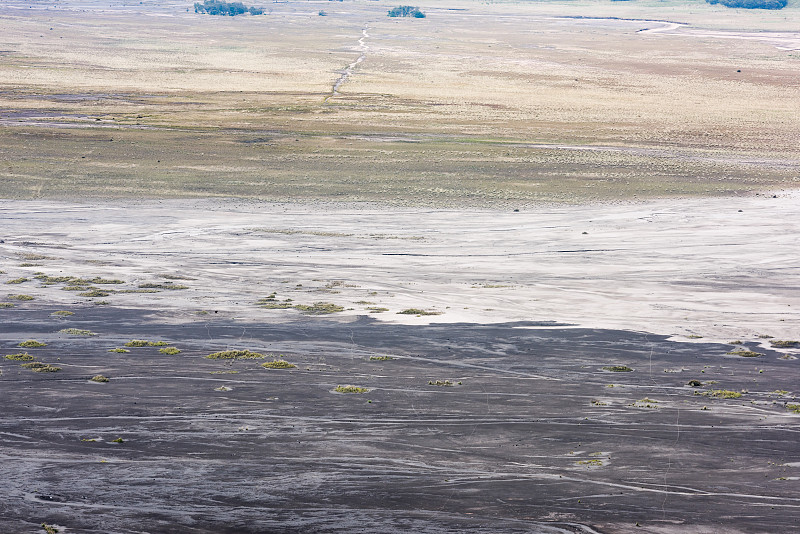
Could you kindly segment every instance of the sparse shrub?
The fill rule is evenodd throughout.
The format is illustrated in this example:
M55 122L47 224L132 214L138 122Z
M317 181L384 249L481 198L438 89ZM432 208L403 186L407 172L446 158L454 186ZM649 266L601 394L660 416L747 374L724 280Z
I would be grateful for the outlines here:
M100 383L104 383L109 382L109 379L103 375L98 374L98 375L93 376L90 380L94 382Z
M742 397L742 394L743 393L729 390L712 390L704 393L703 395L712 397L717 398L734 399Z
M26 348L38 348L45 347L47 343L43 343L35 340L27 340L18 344L19 347Z
M170 342L162 341L158 341L154 342L145 340L132 340L124 344L124 346L129 347L147 347L168 346Z
M121 280L115 279L106 279L99 277L95 277L90 280L91 283L98 284L121 284L125 283Z
M46 534L57 534L59 531L55 526L49 525L43 522L42 524L41 522L41 526L44 530Z
M74 312L69 311L65 310L59 310L61 311L56 311L51 314L51 315L61 317L65 317L74 315Z
M764 354L753 351L741 349L738 349L733 351L727 352L728 355L732 355L737 356L750 358L753 357L760 357Z
M382 313L390 310L388 309L390 308L381 307L377 307L371 306L366 308L369 312L370 313Z
M263 354L246 350L228 350L213 353L205 357L208 359L258 359L267 357Z
M704 385L703 382L702 382L698 380L695 379L691 380L686 384L692 387L701 387Z
M627 366L623 366L618 365L614 366L604 366L602 369L606 371L613 372L631 372L634 370L633 369Z
M437 315L441 315L443 312L422 310L423 309L409 308L411 309L406 309L396 313L398 314L411 315L424 316Z
M786 408L794 413L800 414L800 404L792 403L788 404L786 404Z
M34 360L34 356L27 353L26 351L22 353L11 354L3 356L5 359L15 361L30 361Z
M294 308L307 315L317 315L330 314L344 311L344 307L332 303L322 302L317 302L311 305L303 305L299 304L294 306Z
M106 290L93 289L88 291L78 294L79 296L86 297L105 297L110 295L110 292Z
M428 384L437 386L450 387L454 386L453 382L449 380L438 380L434 381L429 381Z
M30 301L34 300L34 297L26 294L15 294L11 295L8 295L8 299L23 301Z
M0 309L5 308L13 308L15 305L12 303L0 302Z
M122 348L112 348L114 349L109 349L108 353L109 352L118 353L129 353L130 351L126 349Z
M18 278L6 281L6 284L20 284L29 281L30 279L23 277L19 277L21 278Z
M370 356L370 361L383 361L394 360L394 358L390 356Z
M261 366L265 368L274 369L284 369L295 368L297 366L284 360L280 359L281 360L276 360L269 362L262 363Z
M784 8L788 4L788 0L706 0L707 3L712 4L720 4L730 8L758 9L777 10Z
M62 368L41 362L27 362L20 365L24 368L29 369L35 372L56 372L61 370Z
M404 5L393 8L389 10L387 16L394 18L399 17L404 17L425 18L425 14L420 11L418 7Z
M366 393L370 390L367 388L351 385L347 385L343 386L338 384L334 391L341 393L345 393L349 394L352 393L357 394Z
M111 441L114 443L118 443L121 444L125 442L122 437L119 437Z
M159 352L163 354L170 355L175 355L181 353L181 350L175 347L165 347L160 349L159 348Z
M777 348L795 348L800 346L800 341L792 340L774 340L770 342L771 346Z
M147 283L139 284L138 288L147 289L153 289L174 290L178 290L189 289L189 286L188 286L167 282L163 283Z
M94 336L98 335L98 334L89 330L73 328L60 329L59 332L71 335L88 336Z

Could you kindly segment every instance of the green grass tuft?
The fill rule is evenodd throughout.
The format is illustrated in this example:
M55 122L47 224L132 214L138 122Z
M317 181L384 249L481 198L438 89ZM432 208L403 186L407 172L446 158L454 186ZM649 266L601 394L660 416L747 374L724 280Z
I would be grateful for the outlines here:
M20 284L29 281L30 279L25 277L22 277L18 278L6 281L6 284Z
M274 369L283 369L296 368L296 365L288 362L284 360L280 359L281 360L276 360L269 362L262 363L261 366L265 368Z
M7 298L9 299L23 301L30 301L34 300L34 297L26 294L15 294L13 295L8 295Z
M703 395L712 397L717 398L734 399L742 397L742 394L743 393L729 390L712 390L704 393Z
M165 347L160 349L159 348L159 352L163 354L169 355L173 355L181 353L181 350L175 347Z
M86 291L77 295L85 297L106 297L110 295L110 292L106 290L92 289L93 290Z
M449 387L455 386L453 382L449 380L437 380L435 381L429 381L428 384L431 385Z
M71 335L88 336L94 336L98 335L98 334L89 330L73 328L60 329L58 333L63 333Z
M90 380L94 382L100 383L104 383L109 382L109 378L108 378L103 375L98 374L98 375L93 376Z
M372 361L384 361L393 360L396 359L390 356L370 356L369 360Z
M347 385L343 386L338 384L334 391L341 393L351 394L351 393L355 394L359 394L366 393L370 390L367 388L351 385Z
M0 302L0 308L12 308L16 306L12 303Z
M428 311L420 309L413 308L409 308L396 313L399 314L407 315L426 316L441 315L443 312L433 311Z
M60 311L56 311L51 314L52 316L65 317L74 315L74 312L69 311L65 310L58 310Z
M26 348L38 348L45 347L47 343L43 343L35 340L27 340L18 344L19 347Z
M208 359L258 359L267 357L263 354L246 350L228 350L213 353L205 357Z
M330 314L344 311L344 307L332 303L322 302L317 302L311 305L303 305L299 304L294 306L294 308L307 315L317 315Z
M618 366L604 366L602 369L606 371L613 372L631 372L634 370L633 369L627 366L622 366L616 365Z
M112 348L114 349L109 349L108 353L109 352L118 353L129 353L130 351L126 349L122 348Z
M26 351L22 353L10 354L4 356L5 359L15 361L31 361L35 359L33 355L28 354Z
M189 289L189 286L167 282L165 283L147 283L139 284L138 288L147 289L177 290Z
M729 355L732 355L749 358L754 357L759 357L764 355L754 351L739 349L726 353Z
M53 365L35 361L21 364L21 367L31 370L35 372L56 372L61 370L61 368Z

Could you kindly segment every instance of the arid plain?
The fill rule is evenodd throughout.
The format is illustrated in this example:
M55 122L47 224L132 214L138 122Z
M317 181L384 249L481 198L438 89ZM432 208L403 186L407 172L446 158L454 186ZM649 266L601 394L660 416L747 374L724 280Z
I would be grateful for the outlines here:
M70 2L7 2L0 6L0 271L0 401L0 532L362 532L711 533L790 532L800 520L798 362L800 354L800 192L800 16L795 2L777 12L731 10L698 2L431 2L425 19L389 19L387 1L269 3L264 16L213 17L194 14L189 2Z

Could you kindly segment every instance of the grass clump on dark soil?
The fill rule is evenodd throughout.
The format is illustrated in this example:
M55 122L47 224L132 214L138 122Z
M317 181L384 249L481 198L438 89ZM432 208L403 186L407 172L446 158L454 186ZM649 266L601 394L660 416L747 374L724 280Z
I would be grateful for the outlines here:
M89 330L73 328L67 328L65 329L59 330L59 333L63 333L71 335L86 336L94 336L98 335L98 334Z
M370 356L369 360L372 361L383 361L394 360L394 358L390 356Z
M9 299L23 301L30 301L34 300L34 297L26 294L14 294L12 295L8 295L7 298Z
M431 385L437 386L450 387L455 386L453 382L449 380L437 380L435 381L429 381L428 384Z
M31 370L35 372L56 372L61 370L61 368L47 363L39 362L33 361L35 362L30 362L21 364L21 367Z
M269 362L262 363L261 366L265 368L272 369L283 369L296 368L296 365L288 362L282 359L278 359L273 361Z
M228 350L212 353L205 357L208 359L231 359L235 360L242 359L258 359L267 357L263 354L247 350Z
M367 388L351 385L347 385L343 386L339 385L333 390L338 393L355 394L367 393L370 390Z
M616 365L614 366L604 366L602 369L606 371L613 372L631 372L634 370L628 366L624 366Z
M147 347L166 346L170 344L165 341L158 341L154 342L145 340L132 340L124 344L124 346L129 347Z
M712 390L704 393L703 395L716 398L733 399L742 397L742 393L730 390L723 390L720 389L716 390Z
M92 382L103 383L109 382L109 378L99 374L94 376L90 379Z
M127 353L131 352L127 349L121 348L112 348L114 349L109 349L108 353L109 352L118 353Z
M19 347L26 348L38 348L45 347L47 343L43 343L35 340L30 339L32 340L27 340L22 342L18 344Z
M74 315L74 312L69 311L65 310L58 310L60 311L56 311L51 314L53 316L62 317L66 317Z
M34 360L34 356L27 353L26 351L22 353L10 354L4 356L5 359L15 361L30 361Z
M739 349L737 350L731 351L726 354L731 355L750 358L763 356L763 354L754 351Z
M181 353L181 350L175 347L165 347L160 349L159 348L159 352L163 354L170 355L175 355Z

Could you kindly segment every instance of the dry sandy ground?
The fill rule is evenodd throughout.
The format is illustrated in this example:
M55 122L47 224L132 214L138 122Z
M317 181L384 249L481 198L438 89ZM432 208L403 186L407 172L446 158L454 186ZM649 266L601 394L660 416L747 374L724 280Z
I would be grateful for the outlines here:
M218 310L251 320L295 311L257 309L252 303L271 294L303 303L329 301L345 307L347 316L367 313L369 307L388 308L376 316L385 321L490 323L523 320L554 321L587 327L635 330L685 338L697 336L719 342L768 335L781 339L798 337L800 274L797 255L800 224L797 193L781 192L747 197L656 201L644 203L542 208L517 212L406 210L316 205L281 205L242 201L132 201L91 204L7 201L1 203L5 278L31 277L33 273L115 278L131 282L159 282L163 274L190 278L190 290L154 294L120 294L105 298L115 305L172 309L177 320L200 310ZM29 282L7 288L66 305L77 302L73 293ZM14 255L41 254L49 257L28 268L13 264ZM396 314L408 307L436 311L442 315L419 317Z

